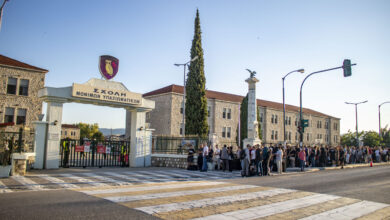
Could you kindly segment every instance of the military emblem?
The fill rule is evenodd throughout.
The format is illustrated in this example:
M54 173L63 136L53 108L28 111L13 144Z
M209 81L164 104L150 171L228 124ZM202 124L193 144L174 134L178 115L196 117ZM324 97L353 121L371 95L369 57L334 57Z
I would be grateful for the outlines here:
M113 78L114 78L118 71L119 64L119 60L117 58L107 55L102 55L101 57L100 55L99 65L99 69L101 74L105 79L109 80Z

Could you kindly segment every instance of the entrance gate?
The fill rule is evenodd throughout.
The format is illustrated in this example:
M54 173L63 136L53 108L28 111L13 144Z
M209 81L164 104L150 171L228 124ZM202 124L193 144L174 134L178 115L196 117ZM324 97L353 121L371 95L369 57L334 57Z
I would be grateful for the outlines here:
M60 158L61 158L59 166L62 167L110 167L129 166L130 145L130 141L90 141L70 140L62 139L60 149Z

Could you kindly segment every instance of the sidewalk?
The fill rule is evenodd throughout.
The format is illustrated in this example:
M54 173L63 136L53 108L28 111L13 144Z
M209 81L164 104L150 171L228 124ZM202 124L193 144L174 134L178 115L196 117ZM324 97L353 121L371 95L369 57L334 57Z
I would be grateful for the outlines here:
M338 167L305 167L305 172L314 172L322 170L332 170L341 169L341 166L336 166ZM368 163L364 163L360 164L350 164L346 165L343 167L344 169L353 168L365 167L369 167L371 165ZM301 171L300 167L296 167L292 168L287 168L287 172L299 172ZM390 162L383 162L379 163L373 163L373 166L377 166L390 165Z

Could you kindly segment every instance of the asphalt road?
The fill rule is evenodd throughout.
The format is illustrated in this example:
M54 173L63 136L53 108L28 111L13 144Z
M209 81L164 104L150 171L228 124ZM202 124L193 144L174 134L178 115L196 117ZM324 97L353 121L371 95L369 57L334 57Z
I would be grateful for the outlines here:
M48 191L38 191L7 193L0 194L0 213L1 219L108 219L157 219L154 217L143 213L111 202L106 200L74 191L68 190L52 190ZM313 192L337 195L341 196L390 204L390 166L371 167L340 170L331 170L307 173L293 173L276 176L229 179L223 181L246 184L294 189Z
M336 170L330 170L308 173L296 173L278 176L258 177L254 177L239 179L229 180L229 182L283 188L294 189L312 192L336 195L340 196L385 203L390 204L390 166L376 166L372 167L368 167Z

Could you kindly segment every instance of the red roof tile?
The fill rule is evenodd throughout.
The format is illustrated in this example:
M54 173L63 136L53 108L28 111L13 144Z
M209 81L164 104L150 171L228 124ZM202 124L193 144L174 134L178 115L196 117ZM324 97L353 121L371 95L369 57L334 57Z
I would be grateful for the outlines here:
M242 96L226 93L208 90L206 90L206 97L209 99L214 99L233 102L241 102L244 97ZM143 94L143 97L147 97L155 95L163 94L172 92L175 93L183 94L183 86L176 85L172 84L172 85L161 88L147 93ZM282 111L283 107L283 104L281 103L269 101L265 100L257 99L257 105L259 106L277 109ZM303 113L308 114L327 117L333 117L314 110L306 108L303 108ZM291 105L285 105L287 111L299 112L299 107Z
M61 127L64 128L77 128L78 130L78 126L69 124L62 124Z
M47 73L48 71L48 70L40 68L24 63L10 58L2 55L0 53L0 65L4 65L9 66L22 68L27 69L29 69L41 72Z

